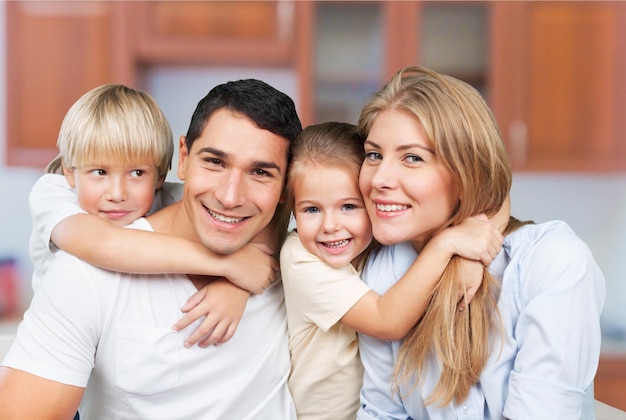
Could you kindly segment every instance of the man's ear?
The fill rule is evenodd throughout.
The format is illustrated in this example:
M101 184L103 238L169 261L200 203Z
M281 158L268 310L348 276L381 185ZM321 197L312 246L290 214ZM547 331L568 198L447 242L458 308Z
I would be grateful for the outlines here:
M187 160L189 156L189 152L186 145L186 136L181 135L179 139L179 158L178 163L177 174L180 180L185 180L185 171L186 173L185 167Z
M76 184L74 174L74 170L70 169L72 168L67 168L65 164L63 162L62 165L63 174L71 188L76 188Z

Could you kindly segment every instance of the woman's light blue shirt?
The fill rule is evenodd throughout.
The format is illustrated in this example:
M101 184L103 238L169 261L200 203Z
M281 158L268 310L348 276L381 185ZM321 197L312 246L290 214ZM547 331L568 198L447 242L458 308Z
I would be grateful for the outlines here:
M504 328L505 340L501 347L498 339L479 381L471 390L467 399L457 406L438 407L437 402L425 407L423 401L428 397L438 381L440 370L436 361L432 360L420 387L401 400L397 395L391 396L392 373L400 342L381 341L359 334L359 345L365 372L358 419L427 419L438 420L461 419L593 419L593 382L599 360L601 339L600 316L605 297L604 278L589 249L563 221L555 221L542 224L524 226L506 237L501 251L489 268L493 276L502 283L499 306ZM369 259L363 274L364 281L381 295L402 276L418 255L409 242L380 248Z

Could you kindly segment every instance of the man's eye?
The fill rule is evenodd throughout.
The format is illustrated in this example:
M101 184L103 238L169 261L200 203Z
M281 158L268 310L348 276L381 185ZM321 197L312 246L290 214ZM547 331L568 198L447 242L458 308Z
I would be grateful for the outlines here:
M267 176L271 176L271 173L263 169L262 169L256 168L258 169L254 169L253 173L258 176L266 177Z

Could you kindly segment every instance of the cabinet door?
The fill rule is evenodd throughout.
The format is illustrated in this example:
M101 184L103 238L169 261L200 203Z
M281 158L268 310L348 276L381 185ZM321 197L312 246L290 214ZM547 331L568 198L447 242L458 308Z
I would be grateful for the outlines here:
M492 30L492 73L494 80L494 106L516 170L598 171L626 169L626 133L623 114L626 96L625 35L624 3L620 2L498 2L493 4Z
M31 166L43 168L57 153L56 140L63 117L72 103L88 90L109 80L111 73L110 51L111 14L108 2L6 2L7 28L7 164Z
M287 65L291 59L294 27L293 17L295 5L293 1L145 1L130 3L136 26L137 46L137 57L140 62L149 63L176 63L223 65L243 64L262 65Z

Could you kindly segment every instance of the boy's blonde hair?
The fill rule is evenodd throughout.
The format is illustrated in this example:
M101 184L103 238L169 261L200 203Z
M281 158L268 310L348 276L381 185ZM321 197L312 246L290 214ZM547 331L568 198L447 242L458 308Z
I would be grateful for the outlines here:
M170 126L165 116L152 97L146 93L118 84L106 84L93 89L86 93L73 104L66 114L61 126L57 142L60 153L48 166L47 172L61 173L62 166L68 169L98 162L100 157L105 156L124 164L133 164L137 162L152 163L158 168L159 178L165 177L171 166L174 145Z

